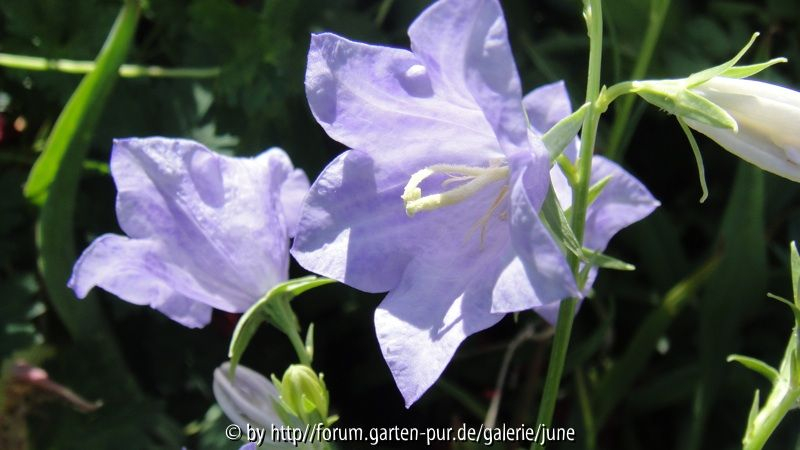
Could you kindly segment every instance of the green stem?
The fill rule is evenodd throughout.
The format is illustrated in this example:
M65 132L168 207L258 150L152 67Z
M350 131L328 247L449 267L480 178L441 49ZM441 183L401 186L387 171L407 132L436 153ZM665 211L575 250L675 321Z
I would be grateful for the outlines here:
M596 104L600 91L600 77L601 73L603 28L601 0L585 0L584 15L587 25L590 44L589 63L586 94L586 102L590 104L584 120L581 137L581 145L578 163L578 183L573 187L572 227L579 242L583 242L586 214L588 203L592 159L600 113ZM547 427L551 425L570 338L577 298L571 298L563 301L560 306L552 349L542 398L538 414L537 423ZM580 267L577 255L569 254L568 259L570 266L577 278ZM534 441L531 450L545 448Z
M658 41L667 12L670 5L670 0L652 0L651 4L649 22L640 51L630 78L636 80L643 78L651 61L653 52ZM625 148L623 141L634 103L636 97L630 97L623 100L616 111L610 134L606 156L612 160L620 159L624 153Z
M303 340L300 335L300 328L295 314L292 310L289 299L281 299L277 304L281 306L276 309L276 313L283 317L275 323L285 324L278 327L289 339L292 346L301 364L311 367L312 359L306 348Z
M306 365L310 367L312 362L310 356L306 350L305 346L297 331L291 333L286 333L290 340L291 344L295 351L301 364Z
M15 69L42 71L54 71L71 74L84 74L92 72L96 66L95 61L80 61L65 59L52 59L4 53L0 53L0 66ZM149 77L174 78L210 78L217 77L220 73L220 68L216 67L200 68L165 68L157 66L145 66L129 64L123 64L118 68L119 76L126 78Z
M744 450L758 450L762 449L768 439L787 413L792 409L798 406L798 401L800 401L800 386L792 387L789 380L781 380L775 386L761 411L757 415L753 424L753 429L745 437L744 442Z

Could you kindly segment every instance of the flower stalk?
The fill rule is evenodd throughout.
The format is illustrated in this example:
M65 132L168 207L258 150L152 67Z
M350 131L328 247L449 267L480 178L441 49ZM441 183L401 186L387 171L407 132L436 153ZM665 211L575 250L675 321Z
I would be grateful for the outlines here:
M592 165L592 159L601 109L596 104L600 94L600 76L601 72L603 29L601 0L585 0L584 11L590 42L589 64L586 94L586 101L589 105L582 128L580 153L577 163L577 183L573 186L572 227L579 242L583 241ZM542 398L536 423L547 427L551 425L572 329L577 298L569 298L561 303L555 330L555 334ZM576 278L579 271L580 262L577 255L569 254L567 260ZM531 446L532 450L544 448L535 441Z

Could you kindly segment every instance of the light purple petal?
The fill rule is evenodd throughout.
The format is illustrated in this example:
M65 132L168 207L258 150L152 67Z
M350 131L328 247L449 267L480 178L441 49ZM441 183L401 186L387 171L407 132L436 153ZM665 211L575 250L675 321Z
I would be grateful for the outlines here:
M282 169L288 159L282 150L273 149L255 158L232 158L219 155L192 141L158 138L116 140L112 153L111 168L118 189L117 216L123 230L132 238L146 238L158 240L168 259L191 273L208 292L215 292L226 299L226 303L211 305L224 310L239 312L244 310L273 286L287 277L288 265L288 236L280 205L281 188L289 171Z
M369 292L385 292L396 286L409 259L413 233L418 232L420 222L425 220L425 214L412 219L407 216L401 199L402 185L392 186L377 186L374 160L364 152L352 150L342 154L329 164L313 184L305 201L299 223L299 231L293 243L292 254L299 264L308 270L340 281L361 290Z
M588 248L599 251L603 251L612 237L622 229L646 217L661 204L652 195L642 183L615 163L601 156L593 157L592 185L610 175L611 179L597 198L588 208L584 244Z
M121 227L129 237L106 235L96 240L84 253L75 265L69 284L79 297L84 297L92 287L99 286L134 304L148 304L184 325L198 327L209 322L211 307L234 313L244 311L273 286L287 278L288 266L287 221L296 220L306 182L303 172L294 170L287 155L281 149L271 149L255 158L235 158L219 155L192 141L161 138L116 140L112 150L111 171L118 189L117 216Z
M490 127L480 110L474 103L454 104L442 93L434 91L426 68L418 58L409 51L353 42L332 34L312 35L305 82L307 97L314 116L332 138L350 147L373 153L383 153L385 158L398 160L400 168L410 174L424 167L407 163L415 159L436 156L437 161L453 164L484 165L488 159L502 156Z
M494 131L500 145L507 155L528 149L526 122L522 113L520 83L507 35L507 29L500 4L495 0L442 0L427 8L415 21L409 29L412 51L421 59L428 70L435 91L443 93L451 102L468 107L472 104L477 103Z
M496 232L488 236L482 247L466 246L466 252L452 242L419 256L409 264L399 285L390 292L375 312L375 324L377 336L385 359L409 408L438 378L463 340L468 336L491 326L498 322L505 314L492 314L492 289L496 282L498 269L492 262L509 252L508 238Z
M166 261L162 249L155 243L149 240L135 240L120 236L109 234L97 238L84 252L76 263L68 286L73 289L78 297L84 298L95 285L129 302L141 305L148 305L160 311L172 319L188 327L202 327L210 321L211 307L207 305L224 301L197 284L193 277L182 269ZM196 301L200 297L204 303Z
M268 428L273 425L278 426L285 425L279 416L273 403L280 401L280 394L274 385L266 377L251 369L241 365L237 365L233 378L230 377L230 362L225 362L214 371L212 388L215 399L227 417L243 429L249 425L262 428Z
M572 113L572 107L565 83L562 80L541 86L528 93L523 99L523 105L527 115L530 124L536 131L540 135L545 133L549 130L557 123L568 116ZM564 151L566 156L571 160L575 160L577 156L578 146L577 137Z
M541 199L531 199L529 195L530 189L525 188L526 174L523 172L511 190L511 239L516 253L532 287L533 292L511 298L515 302L499 303L493 310L508 312L517 311L555 302L568 297L578 295L577 285L563 253L539 218L535 203L541 204ZM507 270L506 276L510 283L520 278L519 265L513 263Z
M523 99L523 105L531 125L539 134L544 134L557 123L568 116L572 113L572 108L564 80L540 86L529 93Z
M288 155L281 149L275 147L269 149L256 158L269 165L270 173L269 179L272 192L278 192L280 197L280 208L276 208L274 214L283 214L288 236L293 237L296 233L303 201L309 189L309 181L303 169L295 169Z
M369 154L352 149L336 158L315 181L305 202L298 233L293 245L292 254L299 263L308 270L343 282L358 289L370 292L385 292L397 286L406 266L415 256L444 247L456 247L465 251L480 246L481 227L479 222L499 193L501 187L500 183L488 186L478 194L464 203L418 214L412 218L406 215L401 196L406 181L396 182L391 169L384 170ZM503 228L505 223L497 219L498 211L489 222L485 234L498 227L496 234L507 235Z

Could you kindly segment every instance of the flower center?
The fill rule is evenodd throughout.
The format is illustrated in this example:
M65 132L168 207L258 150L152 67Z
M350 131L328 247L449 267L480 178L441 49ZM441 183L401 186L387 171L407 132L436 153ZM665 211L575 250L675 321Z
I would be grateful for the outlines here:
M509 167L492 162L489 167L480 167L440 164L429 166L413 174L405 187L402 195L407 215L412 218L417 212L434 210L442 207L460 203L474 195L488 185L509 178ZM442 183L443 187L456 183L463 183L452 189L442 192L423 196L419 185L426 179L435 174L445 174L448 178ZM493 204L489 214L497 208L505 192L503 192Z

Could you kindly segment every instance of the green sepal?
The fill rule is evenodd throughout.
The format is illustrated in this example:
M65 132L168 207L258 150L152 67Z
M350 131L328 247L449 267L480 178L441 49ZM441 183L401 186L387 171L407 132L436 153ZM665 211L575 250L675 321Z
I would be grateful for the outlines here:
M793 303L789 300L777 295L771 293L767 293L767 297L781 302L787 305L792 311L795 317L796 324L800 325L800 307Z
M562 249L582 258L581 246L571 227L554 191L552 185L550 185L539 214L541 220L557 243Z
M739 79L743 78L747 78L756 74L776 64L788 62L788 59L783 57L778 57L765 62L756 64L732 67L719 75L719 76L723 77Z
M573 189L577 186L577 182L578 178L576 165L564 155L561 153L555 161L558 165L569 184Z
M576 137L582 126L584 117L591 103L586 103L577 110L557 123L542 136L542 140L549 153L551 161L555 161L568 145Z
M609 182L613 177L612 175L608 175L594 184L589 188L588 195L588 204L591 205L598 197L602 192Z
M686 123L679 117L677 117L678 122L689 142L694 155L697 167L699 180L702 193L699 202L703 204L708 197L708 190L706 181L704 165L701 152L700 152L699 147L691 131Z
M721 76L721 75L735 66L735 65L744 55L750 48L760 33L756 32L751 37L747 44L731 59L717 66L709 68L691 75L687 79L688 86L689 88L697 86L717 76Z
M233 373L254 334L263 322L268 322L287 335L298 332L299 326L296 317L292 311L289 302L295 297L310 289L336 281L334 280L312 276L289 280L274 287L261 299L257 302L244 313L237 324L232 337L228 354L230 361L230 371Z
M754 399L749 412L745 434L745 441L747 441L749 436L751 435L754 430L755 425L755 421L757 417L759 412L760 400L760 391L757 389L755 392Z
M597 267L615 270L631 271L636 269L633 265L593 250L582 247L568 222L566 215L559 202L552 186L550 186L540 211L540 218L556 242L565 252L569 252L575 255L583 262L587 264L587 268ZM594 185L598 194L606 184L607 177Z
M747 368L756 372L762 375L770 381L770 383L774 384L780 375L777 369L776 369L762 361L754 358L736 354L728 355L727 362L736 362Z
M635 270L635 266L631 264L618 259L584 247L582 250L582 256L585 262L591 266L607 269L625 271L631 271Z
M710 126L737 131L738 126L734 118L726 111L711 101L692 91L680 80L664 80L641 82L637 94L650 103L672 114L684 119L690 119Z
M313 359L314 353L314 346L313 342L314 338L314 323L310 323L306 334L305 343L305 349L307 354Z

